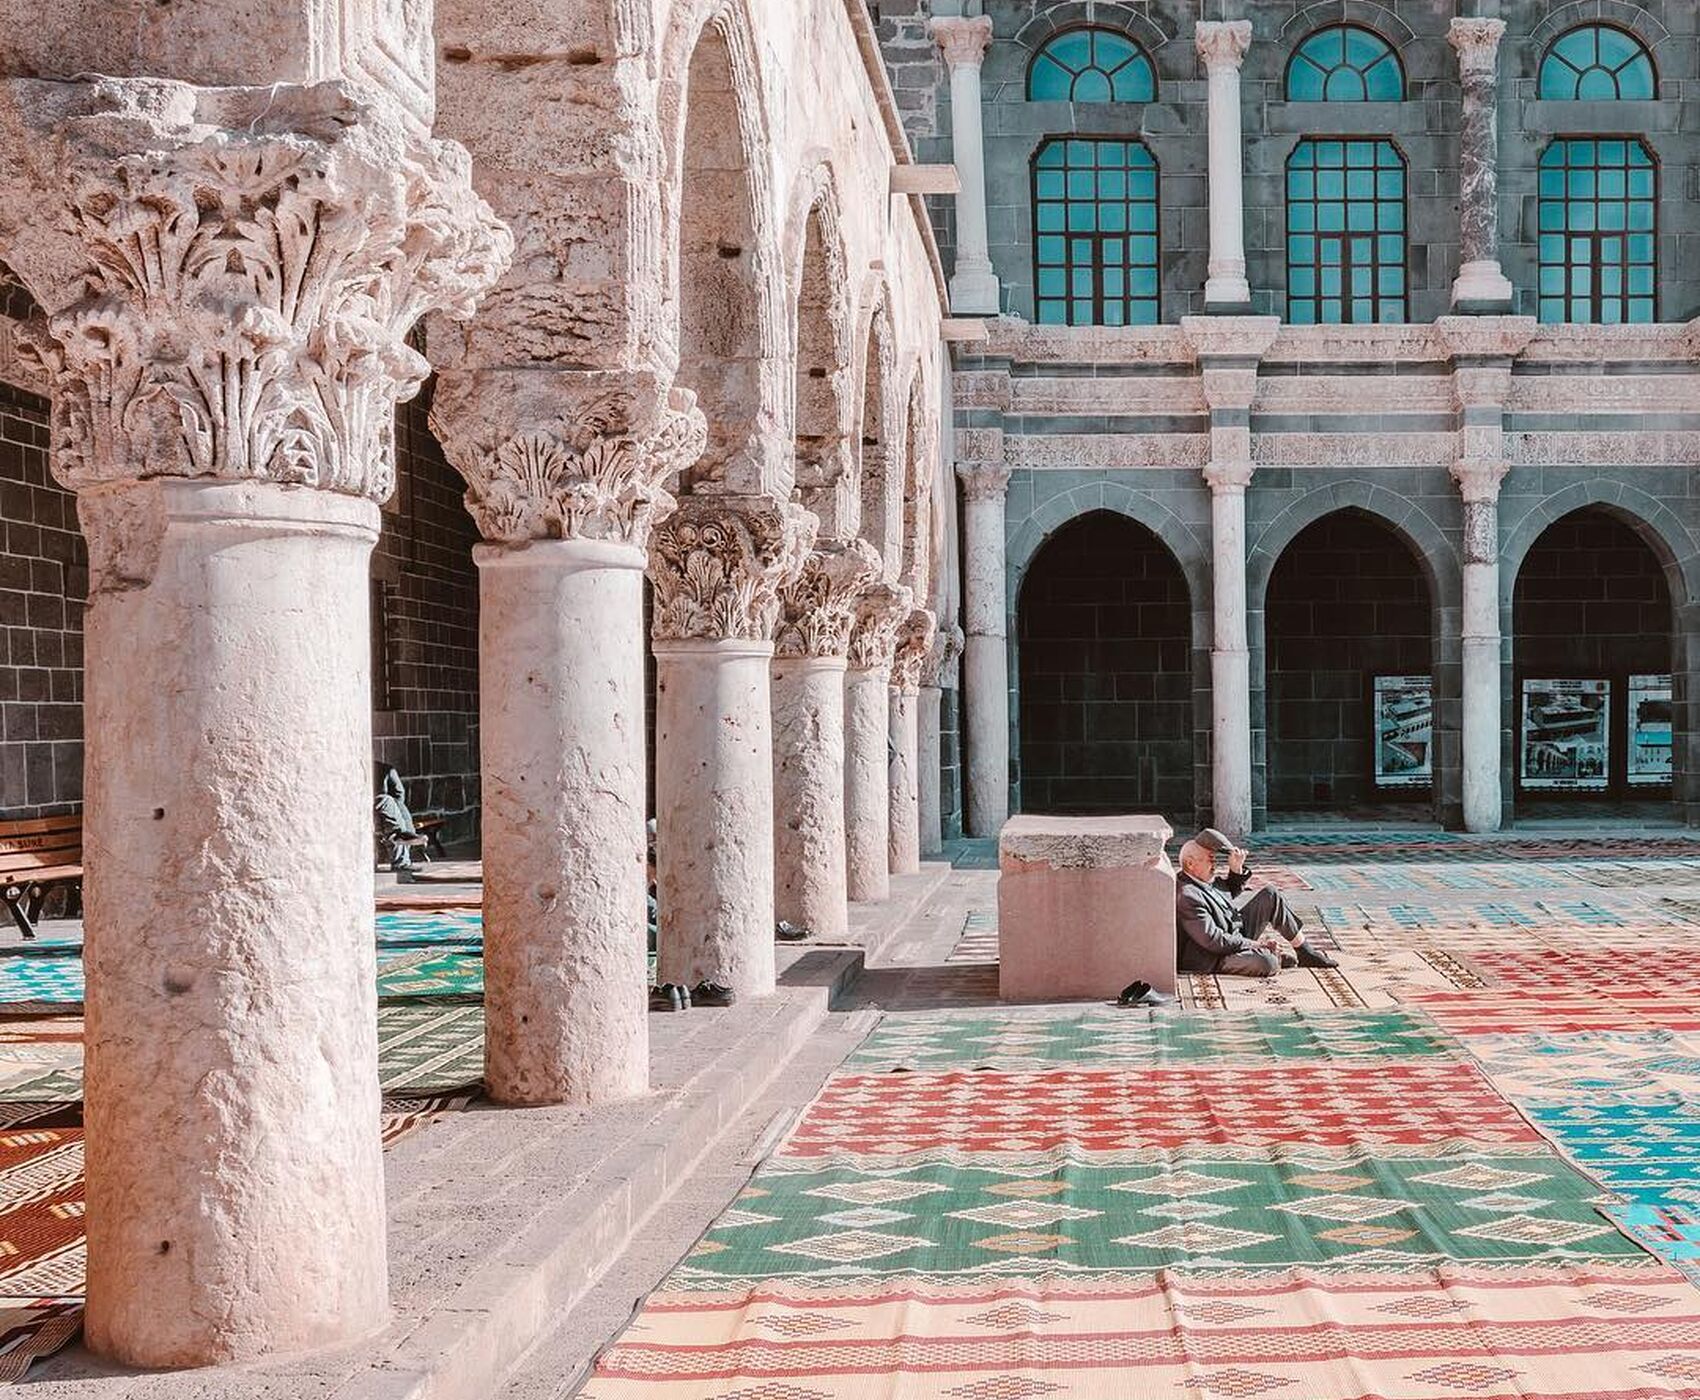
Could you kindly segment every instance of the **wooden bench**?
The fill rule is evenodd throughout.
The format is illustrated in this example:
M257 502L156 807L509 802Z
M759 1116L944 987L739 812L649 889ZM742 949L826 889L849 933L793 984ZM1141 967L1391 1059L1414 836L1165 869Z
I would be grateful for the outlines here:
M82 815L69 815L0 823L0 896L24 939L34 939L44 901L51 890L63 886L72 886L73 911L80 906L82 875Z

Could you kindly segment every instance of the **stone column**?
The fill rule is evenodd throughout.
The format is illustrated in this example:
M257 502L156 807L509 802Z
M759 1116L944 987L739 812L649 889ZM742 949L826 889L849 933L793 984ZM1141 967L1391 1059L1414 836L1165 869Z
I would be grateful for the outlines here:
M493 1099L510 1104L591 1104L642 1093L648 1089L644 680L643 579L651 530L674 506L661 485L701 454L707 430L691 395L585 388L559 373L489 369L443 375L433 402L432 421L446 453L469 483L467 502L485 540L475 551L480 580L480 689L486 1084Z
M1506 27L1504 20L1454 17L1451 21L1447 37L1459 56L1462 91L1462 116L1460 136L1460 268L1452 290L1452 308L1460 312L1508 312L1514 291L1500 264L1498 241L1497 168L1497 50Z
M1005 500L1010 471L1001 461L958 465L958 474L965 491L964 611L966 626L963 678L967 748L964 767L968 832L974 837L995 837L1009 815L1009 687L1006 620Z
M892 874L918 873L921 856L921 832L919 790L919 702L922 668L932 647L937 625L930 611L918 609L912 611L900 630L892 667L889 706L889 789L890 817L888 837L889 868Z
M920 855L924 858L939 856L943 851L942 777L943 764L942 735L943 688L940 683L961 653L963 638L962 630L953 624L939 629L921 672L919 700L917 758Z
M654 533L651 556L654 597L653 648L657 663L656 774L660 981L695 986L703 980L731 987L740 997L768 995L775 988L773 735L770 677L779 588L800 572L814 536L814 518L802 509L763 497L693 495L679 498L677 512Z
M1194 40L1205 65L1207 80L1208 136L1209 254L1205 301L1207 312L1249 312L1251 300L1246 273L1243 215L1243 141L1240 94L1240 67L1251 40L1252 24L1242 21L1198 22Z
M405 339L416 318L433 307L463 313L502 270L512 245L468 185L464 152L420 136L386 100L336 83L200 90L175 81L103 78L82 82L8 81L0 121L1 242L47 316L30 341L52 384L54 474L77 495L91 563L86 633L85 952L89 1347L137 1367L189 1367L345 1343L372 1333L388 1316L374 981L368 572L382 502L394 489L393 412L429 372Z
M912 609L909 589L878 582L862 594L851 639L845 690L845 806L848 898L865 903L885 899L889 892L890 799L889 776L890 682L899 629Z
M989 257L982 124L981 62L992 39L993 23L990 17L938 17L931 21L932 32L943 53L950 75L953 158L961 186L956 199L956 266L950 284L951 311L959 315L998 315L1000 310L1000 282Z
M861 593L879 576L879 555L863 540L822 541L810 554L798 579L780 588L780 619L772 668L775 877L775 915L827 939L844 939L848 933L845 803L845 680L850 638Z
M1183 317L1183 331L1197 356L1203 393L1211 413L1211 458L1203 473L1211 494L1213 635L1212 640L1212 807L1214 824L1232 836L1243 837L1252 827L1253 805L1249 651L1247 629L1245 495L1253 475L1250 418L1260 360L1275 338L1280 322L1268 317Z

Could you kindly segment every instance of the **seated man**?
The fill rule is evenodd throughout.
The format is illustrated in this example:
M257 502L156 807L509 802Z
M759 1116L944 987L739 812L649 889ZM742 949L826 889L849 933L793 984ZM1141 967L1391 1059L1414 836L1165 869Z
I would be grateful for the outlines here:
M1304 939L1301 920L1291 909L1282 895L1270 886L1261 887L1242 908L1234 903L1250 878L1246 850L1237 847L1219 832L1208 828L1182 846L1176 892L1178 967L1183 972L1265 977L1274 976L1284 963L1309 968L1333 968L1339 965L1330 955L1312 948ZM1217 853L1227 853L1227 870L1220 878L1215 874Z
M390 868L399 883L413 883L416 879L412 856L412 848L426 844L427 838L416 831L412 814L406 804L405 786L398 772L391 764L374 762L375 787L374 814L378 836L389 848Z

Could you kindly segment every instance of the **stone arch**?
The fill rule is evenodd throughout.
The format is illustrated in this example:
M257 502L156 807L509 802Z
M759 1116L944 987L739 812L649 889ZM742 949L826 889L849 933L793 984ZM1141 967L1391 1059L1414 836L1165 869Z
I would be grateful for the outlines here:
M708 448L688 473L685 485L711 481L739 492L789 494L793 476L791 444L786 433L791 395L782 258L777 230L768 121L754 27L745 0L700 0L678 7L664 42L659 109L667 167L662 203L664 323L675 328L679 383L695 392L709 422Z
M1552 9L1531 28L1518 71L1533 74L1553 41L1569 30L1586 23L1602 23L1619 28L1633 35L1652 51L1655 70L1663 69L1655 47L1671 38L1667 28L1643 6L1620 0L1571 0Z
M1337 24L1350 24L1372 30L1398 50L1416 38L1415 30L1389 6L1370 0L1318 0L1295 11L1282 26L1278 41L1283 72L1293 48L1316 31Z
M1516 578L1529 551L1548 526L1567 515L1590 506L1600 508L1624 521L1645 541L1663 567L1674 607L1679 609L1700 599L1700 543L1684 522L1662 501L1620 480L1602 476L1571 484L1547 497L1531 508L1503 538L1500 556L1500 602L1502 618L1508 622Z
M1022 67L1024 72L1027 60L1054 36L1070 29L1085 27L1105 29L1124 34L1141 45L1155 66L1159 48L1175 39L1147 10L1116 0L1067 0L1044 8L1017 31L1011 41L1022 50Z
M903 435L904 422L898 385L896 332L890 311L889 291L882 277L875 273L865 288L857 342L862 348L858 392L856 398L860 537L871 543L882 558L885 579L896 583L902 571Z
M785 244L791 307L794 368L793 429L798 497L820 519L822 537L854 536L857 525L857 462L851 438L854 427L854 324L846 248L834 175L824 156L812 161L793 190Z

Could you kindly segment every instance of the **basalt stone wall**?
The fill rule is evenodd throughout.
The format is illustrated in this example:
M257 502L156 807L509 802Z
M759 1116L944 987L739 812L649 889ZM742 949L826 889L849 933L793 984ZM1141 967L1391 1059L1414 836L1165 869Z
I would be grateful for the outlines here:
M28 818L76 810L82 797L82 673L83 613L88 583L86 550L78 527L74 497L53 483L48 467L48 404L44 399L0 383L0 819Z
M1389 800L1429 801L1429 790L1378 790L1374 783L1373 685L1376 675L1431 675L1431 605L1426 578L1402 540L1367 515L1347 511L1323 518L1296 537L1275 567L1266 603L1269 727L1269 809L1273 811L1347 807Z

